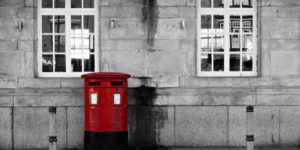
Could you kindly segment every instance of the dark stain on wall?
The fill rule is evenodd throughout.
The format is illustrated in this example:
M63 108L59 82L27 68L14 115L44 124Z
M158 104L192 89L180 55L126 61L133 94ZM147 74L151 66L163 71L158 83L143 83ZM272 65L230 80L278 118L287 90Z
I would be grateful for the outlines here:
M153 46L154 44L154 38L157 31L157 27L159 12L157 4L157 0L143 0L143 2L144 6L142 10L143 16L143 23L145 23L147 24L148 32L147 37L147 41L148 45Z
M160 129L163 129L165 126L165 121L168 120L168 111L167 107L162 107L156 106L158 107L150 106L133 106L129 108L130 112L129 115L133 115L130 117L136 118L133 120L129 121L129 128L130 128L129 132L131 140L130 145L134 145L135 149L144 148L146 147L152 149L155 147L159 146L159 143L160 139L159 139L161 132L160 134ZM159 149L164 150L168 148L163 147L159 147Z
M128 117L129 139L129 144L133 146L133 149L137 150L141 148L150 147L151 150L158 146L160 139L159 140L160 134L160 129L164 129L166 120L168 120L168 107L154 106L158 94L155 87L149 87L147 84L151 78L147 77L135 77L141 80L142 85L140 87L132 88L128 88L128 99L129 103L128 110ZM160 150L165 150L168 148L163 147L159 147Z
M156 89L154 87L150 87L142 86L141 87L133 88L128 89L128 93L129 101L133 101L135 105L142 106L153 106L153 105L155 101L157 96Z

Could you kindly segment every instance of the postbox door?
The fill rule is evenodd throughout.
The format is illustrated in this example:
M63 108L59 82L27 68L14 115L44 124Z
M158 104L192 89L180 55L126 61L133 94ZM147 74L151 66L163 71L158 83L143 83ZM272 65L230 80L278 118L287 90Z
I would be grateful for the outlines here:
M127 89L123 88L113 88L112 93L112 113L113 117L112 122L112 126L113 130L126 130L127 128L127 97L123 97L128 95L124 92Z
M85 115L87 120L86 122L86 126L85 126L87 130L91 131L95 131L99 130L100 124L100 114L99 116L100 110L100 106L101 98L100 100L101 93L100 91L94 88L90 88L86 93L87 93L86 98L87 101L85 102L86 106L85 108L86 110L86 114Z

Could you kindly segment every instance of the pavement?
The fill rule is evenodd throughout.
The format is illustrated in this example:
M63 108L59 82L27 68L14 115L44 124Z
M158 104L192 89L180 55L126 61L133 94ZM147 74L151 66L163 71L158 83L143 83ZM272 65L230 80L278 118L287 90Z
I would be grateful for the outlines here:
M136 147L132 147L128 149L131 150L246 150L246 148L244 147L158 147L146 148ZM255 147L254 150L300 150L300 146L265 146L263 147ZM82 149L72 148L70 149L56 149L59 150L84 150ZM22 149L25 150L49 150L47 149Z
M246 147L164 147L146 148L140 148L136 147L138 148L132 148L129 150L246 150ZM300 147L294 146L270 146L266 147L255 147L254 150L300 150Z

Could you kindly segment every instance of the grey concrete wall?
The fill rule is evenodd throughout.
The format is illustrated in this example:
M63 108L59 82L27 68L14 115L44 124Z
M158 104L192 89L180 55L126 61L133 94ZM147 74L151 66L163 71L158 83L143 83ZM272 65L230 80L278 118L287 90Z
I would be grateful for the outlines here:
M196 43L196 0L100 0L99 4L101 37L100 46L100 70L124 72L134 75L129 81L128 103L129 107L128 115L129 141L131 145L193 146L244 146L245 132L245 105L255 105L255 136L257 145L300 145L300 63L300 0L259 0L259 57L259 77L243 77L205 78L195 77L196 67L195 61ZM84 113L83 80L79 78L41 78L35 77L36 56L36 0L0 0L0 149L23 148L46 148L49 122L49 116L47 112L48 106L57 106L58 138L58 148L83 148ZM109 22L112 18L116 24L114 29L109 28ZM18 22L22 22L24 27L21 31L17 30ZM179 24L183 19L186 23L186 28L182 29Z

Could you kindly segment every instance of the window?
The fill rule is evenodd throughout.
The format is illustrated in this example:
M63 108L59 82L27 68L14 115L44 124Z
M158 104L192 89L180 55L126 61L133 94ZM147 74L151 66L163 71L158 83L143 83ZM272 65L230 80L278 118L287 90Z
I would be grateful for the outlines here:
M256 0L198 0L197 9L197 76L257 76L257 32L256 21L257 19Z
M38 77L80 77L81 74L98 71L98 42L98 19L97 0L39 0L38 5Z

